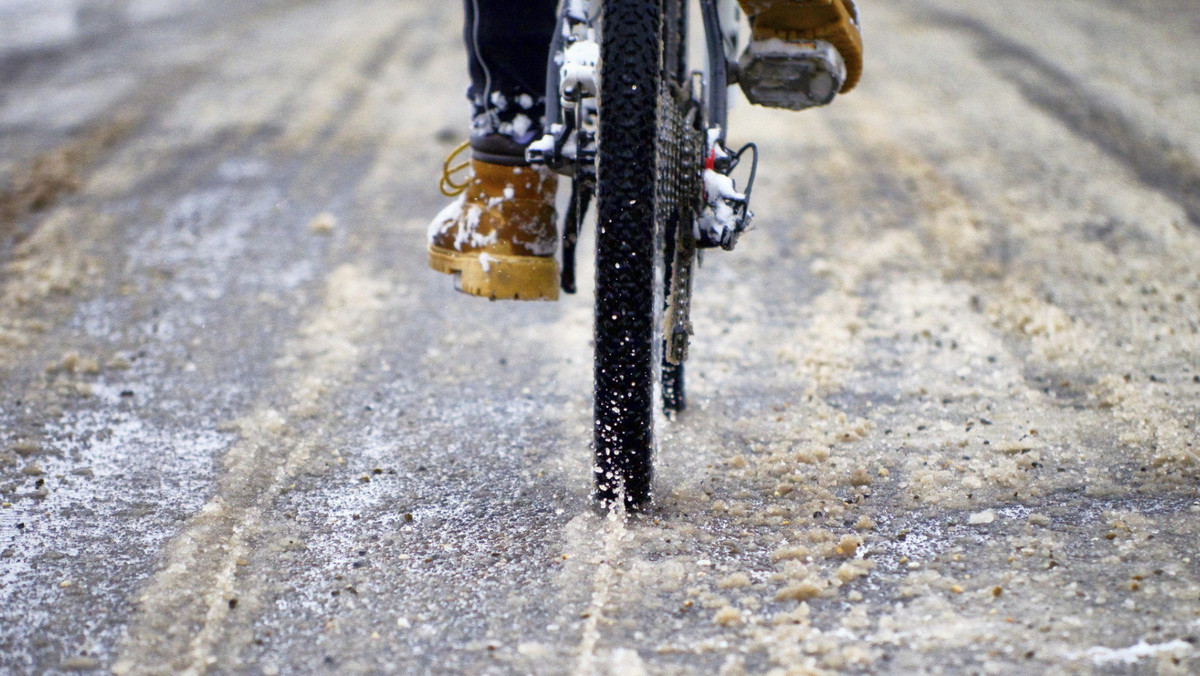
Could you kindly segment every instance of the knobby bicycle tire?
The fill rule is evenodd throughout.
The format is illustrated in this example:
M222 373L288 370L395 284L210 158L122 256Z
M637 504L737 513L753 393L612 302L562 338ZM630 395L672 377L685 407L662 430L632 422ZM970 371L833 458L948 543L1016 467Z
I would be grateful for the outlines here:
M594 392L595 496L602 504L613 505L621 498L626 506L634 509L649 502L653 473L656 384L660 371L662 294L664 289L663 230L662 177L679 173L663 163L673 155L662 146L673 142L662 134L663 106L669 98L664 78L672 77L676 67L664 68L664 54L680 54L682 37L678 25L664 27L663 15L681 17L681 0L604 0L601 45L601 62L597 149L597 218ZM664 2L676 5L664 12Z

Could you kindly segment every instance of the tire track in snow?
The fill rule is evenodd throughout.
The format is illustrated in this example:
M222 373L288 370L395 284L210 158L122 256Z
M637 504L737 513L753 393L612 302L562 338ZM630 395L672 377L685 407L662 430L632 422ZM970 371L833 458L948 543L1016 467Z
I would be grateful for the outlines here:
M621 555L622 541L626 533L626 515L623 510L611 512L604 520L604 530L600 533L602 558L598 562L592 576L590 602L584 614L585 619L578 648L578 658L574 672L578 676L592 676L597 673L597 645L601 639L600 624L604 616L604 612L614 589L616 576L615 565ZM571 548L573 554L584 555L590 542L575 542Z
M236 423L242 438L227 451L215 494L165 550L162 566L137 599L138 607L112 670L119 674L153 673L165 670L177 673L203 673L213 661L214 640L229 634L225 623L236 602L231 602L239 565L249 556L249 544L265 527L263 513L301 471L324 452L314 436L304 430L305 422L319 415L322 398L334 387L345 383L356 366L360 350L357 342L372 331L384 307L382 295L394 291L390 284L357 266L346 264L333 271L326 286L323 302L285 348L276 365L281 371L279 388L292 393L288 404L281 412L267 401ZM252 588L246 605L255 605Z

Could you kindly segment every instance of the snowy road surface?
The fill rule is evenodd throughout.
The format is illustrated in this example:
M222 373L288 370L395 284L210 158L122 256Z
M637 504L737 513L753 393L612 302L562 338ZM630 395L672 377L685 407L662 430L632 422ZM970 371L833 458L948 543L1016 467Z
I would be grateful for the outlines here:
M0 672L582 674L980 673L1195 673L1200 667L1200 398L1200 19L1191 0L1061 0L1055 3L864 0L869 54L863 85L828 109L797 114L738 106L730 140L761 143L756 227L733 253L709 255L699 274L689 413L664 427L655 511L625 522L600 518L588 504L590 289L556 303L502 304L461 296L425 266L424 226L443 203L435 188L442 158L465 131L464 72L456 3L367 0L50 0L0 2Z

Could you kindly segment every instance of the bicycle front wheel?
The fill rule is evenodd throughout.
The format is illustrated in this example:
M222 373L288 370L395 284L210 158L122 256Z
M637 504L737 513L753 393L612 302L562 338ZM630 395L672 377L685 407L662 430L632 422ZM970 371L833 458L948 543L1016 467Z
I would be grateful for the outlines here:
M663 272L661 209L657 187L661 172L660 104L666 89L664 80L674 69L664 69L665 55L679 53L673 42L681 38L662 16L679 16L679 0L605 0L603 5L599 107L597 137L597 227L595 324L594 407L595 497L603 504L614 506L621 499L628 508L639 508L650 500L655 444L656 384L660 367ZM663 1L676 4L664 12Z

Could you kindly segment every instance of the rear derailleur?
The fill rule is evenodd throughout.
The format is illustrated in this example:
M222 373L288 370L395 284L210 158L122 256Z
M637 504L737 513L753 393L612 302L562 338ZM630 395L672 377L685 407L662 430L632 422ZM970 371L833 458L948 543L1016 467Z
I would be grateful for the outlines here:
M754 214L748 207L757 168L758 154L756 144L748 143L736 152L729 151L720 139L719 129L709 130L702 176L702 205L692 227L697 249L718 248L733 250L741 234L748 229ZM739 192L731 175L748 151L751 156L751 165L744 192Z

